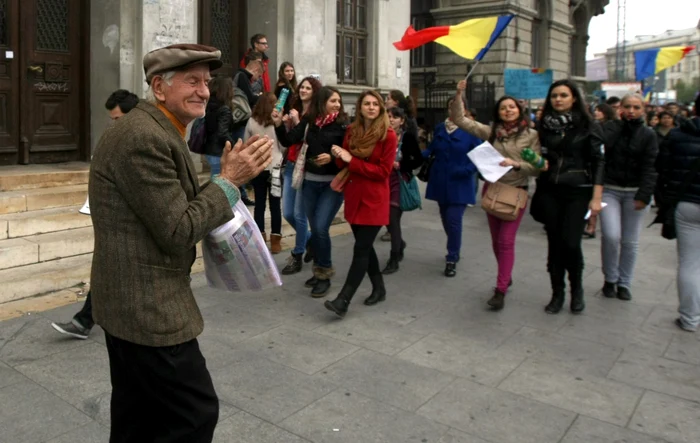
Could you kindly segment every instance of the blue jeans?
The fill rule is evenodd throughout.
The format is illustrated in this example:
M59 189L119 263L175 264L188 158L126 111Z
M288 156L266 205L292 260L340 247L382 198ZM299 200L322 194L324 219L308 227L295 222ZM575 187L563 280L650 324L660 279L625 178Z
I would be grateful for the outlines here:
M678 266L677 279L680 319L684 329L697 330L700 325L700 275L698 271L700 267L700 204L685 202L680 202L677 206L675 214L676 219Z
M600 217L602 237L602 265L605 281L629 289L633 278L638 251L638 242L644 219L649 210L649 206L642 210L635 210L634 203L635 191L624 191L605 189L603 193L602 201L608 205L600 213Z
M304 180L302 190L303 202L304 208L312 231L311 243L315 256L314 264L319 267L324 268L332 268L331 251L331 241L329 231L332 222L340 208L343 202L343 195L332 190L330 186L330 182L319 182Z
M460 254L462 239L462 224L464 213L466 209L466 205L462 204L447 204L439 203L440 215L444 230L447 236L447 251L446 262L457 263L460 258Z
M220 174L221 168L221 157L219 156L205 155L205 157L207 161L210 166L210 173L212 178L216 175Z
M285 167L284 174L282 200L282 213L284 218L297 233L296 237L295 246L292 253L296 255L303 254L305 250L307 241L311 238L311 234L308 230L308 225L303 203L302 192L298 191L292 187L292 177L295 164L289 161Z

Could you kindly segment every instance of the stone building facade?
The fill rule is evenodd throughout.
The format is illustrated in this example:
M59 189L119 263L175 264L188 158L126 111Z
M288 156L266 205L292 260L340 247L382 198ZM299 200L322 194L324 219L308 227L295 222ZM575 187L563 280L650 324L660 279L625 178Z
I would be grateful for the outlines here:
M483 59L474 70L473 79L478 82L485 77L490 82L495 82L497 96L503 93L503 71L508 68L544 68L553 70L555 79L571 77L585 82L585 57L588 39L588 26L592 17L602 13L609 0L517 0L513 1L487 0L477 2L469 0L413 0L412 21L416 29L428 26L450 25L459 23L467 19L493 15L514 14L515 18ZM456 81L464 77L474 62L463 59L440 45L418 51L412 58L412 93L423 103L423 91L425 84Z

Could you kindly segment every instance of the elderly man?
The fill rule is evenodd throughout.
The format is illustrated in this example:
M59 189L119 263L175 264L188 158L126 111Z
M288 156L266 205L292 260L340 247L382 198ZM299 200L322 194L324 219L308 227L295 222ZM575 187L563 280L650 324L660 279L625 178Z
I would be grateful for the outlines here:
M221 67L220 51L204 45L182 44L158 49L147 54L142 61L149 86L148 100L141 102L103 135L95 151L90 172L89 193L95 236L95 247L91 283L94 319L105 331L112 385L110 442L175 442L190 443L211 442L218 417L218 400L196 338L203 331L203 320L190 287L190 271L196 255L195 245L211 231L233 218L232 207L240 197L237 187L259 174L271 161L271 140L255 137L245 145L239 140L232 149L228 141L221 160L222 173L200 189L195 168L184 139L187 124L204 114L209 95L210 70Z

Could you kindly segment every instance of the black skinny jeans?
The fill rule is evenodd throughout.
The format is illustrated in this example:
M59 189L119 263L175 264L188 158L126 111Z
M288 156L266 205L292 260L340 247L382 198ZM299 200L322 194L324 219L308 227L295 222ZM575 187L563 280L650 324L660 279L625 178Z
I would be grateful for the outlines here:
M355 290L359 287L366 274L372 277L380 274L380 269L377 255L373 245L376 238L382 226L354 225L350 225L355 239L352 262L346 280L345 285Z
M391 252L392 256L400 254L402 248L403 238L402 240L401 220L403 212L399 207L391 206L390 209L390 222L387 228L391 236Z
M282 215L281 214L281 197L275 197L270 194L271 188L270 178L272 173L268 171L263 171L257 177L252 180L255 198L254 215L254 219L261 232L265 232L265 215L266 205L269 195L271 218L271 234L281 234Z
M582 277L584 265L584 259L582 249L582 233L587 222L584 218L588 210L589 203L592 197L592 187L573 187L553 185L546 185L544 189L540 190L542 209L545 214L544 219L548 242L548 270L554 290L562 290L565 286L564 276L568 271L570 284L572 289L579 289L582 284Z

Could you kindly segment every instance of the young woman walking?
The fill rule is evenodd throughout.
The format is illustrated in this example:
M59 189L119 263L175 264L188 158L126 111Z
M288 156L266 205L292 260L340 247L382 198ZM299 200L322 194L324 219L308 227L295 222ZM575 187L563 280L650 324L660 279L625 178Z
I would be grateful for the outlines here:
M278 78L275 89L274 94L279 99L282 89L286 88L289 92L289 95L284 105L284 114L288 114L291 110L297 98L298 87L294 65L289 62L283 62L280 66L278 73Z
M389 177L395 160L397 143L396 133L390 128L388 117L380 95L374 91L365 91L358 99L356 108L358 111L356 120L348 129L342 146L333 146L332 153L337 159L337 163L344 168L342 174L347 175L344 188L345 200L345 218L350 223L355 240L352 262L344 286L334 301L326 301L324 307L343 318L347 312L349 304L366 273L372 283L372 293L363 303L370 306L385 300L386 292L379 266L378 258L373 244L381 228L389 222Z
M533 216L545 224L548 242L548 267L552 290L552 298L545 308L546 313L555 314L562 309L565 298L565 279L567 272L571 289L571 313L581 313L585 308L584 295L582 283L584 263L582 248L582 232L586 223L587 211L596 216L601 210L605 166L602 130L589 114L586 105L577 85L569 80L560 80L551 84L545 104L539 134L543 157L547 160L547 169L539 178L536 192L531 203Z
M331 255L331 240L329 232L331 224L343 202L343 195L331 189L331 183L340 169L333 160L330 153L333 145L342 145L347 125L347 116L344 111L341 96L336 88L325 86L320 89L309 113L301 119L299 124L288 132L283 125L282 114L274 110L272 114L278 139L284 147L303 142L307 144L304 178L301 192L305 211L312 231L311 243L314 253L314 276L306 281L305 285L312 288L311 297L324 297L331 285L330 279L335 275Z
M277 100L276 96L270 92L265 92L256 104L249 119L244 132L244 142L254 135L266 135L274 142L272 150L272 161L269 167L252 180L255 196L254 219L264 238L267 238L265 227L265 218L266 204L269 197L271 217L270 251L274 254L281 252L281 209L280 205L281 199L281 187L277 188L277 196L273 190L273 181L277 180L281 185L281 167L283 159L282 149L276 137L274 125L272 121L271 114Z
M307 263L313 259L313 253L309 247L311 235L308 231L308 222L304 208L302 194L292 186L293 173L296 161L303 143L297 143L289 146L284 169L282 204L282 213L284 218L296 232L295 245L285 267L280 271L284 275L290 275L302 271L302 257ZM300 124L301 118L309 113L316 95L322 86L318 80L312 77L306 77L299 83L298 94L288 114L283 117L286 129L290 130ZM306 249L307 257L303 256Z
M654 130L645 125L644 100L640 94L628 94L621 101L622 114L620 120L614 120L605 124L604 129L606 145L605 156L605 173L603 203L607 204L606 209L600 213L602 236L602 267L605 282L601 291L605 297L630 300L632 296L630 289L637 257L639 237L656 185L657 175L655 164L658 152L657 137Z
M392 172L390 176L390 217L388 229L391 239L391 249L390 258L382 273L386 275L397 272L399 268L399 262L403 261L406 242L402 239L401 220L403 213L400 206L401 190L401 181L409 181L413 179L413 171L424 163L417 137L411 132L406 131L406 114L402 108L395 107L388 110L389 122L391 127L397 135L399 141Z
M451 106L450 115L455 124L461 129L481 139L488 140L505 159L500 165L513 167L497 182L527 190L529 177L539 175L539 170L522 159L521 154L526 147L539 154L541 150L537 131L531 128L522 107L514 97L504 96L497 101L492 119L494 125L488 126L466 117L463 112L464 106L461 93L466 90L466 81L462 80L458 83L456 96ZM515 245L516 235L526 209L522 208L515 221L506 221L487 213L492 242L492 246L498 265L498 275L493 297L486 303L495 310L503 309L507 290L512 283L512 272L515 260ZM484 185L483 193L487 193L489 182Z

